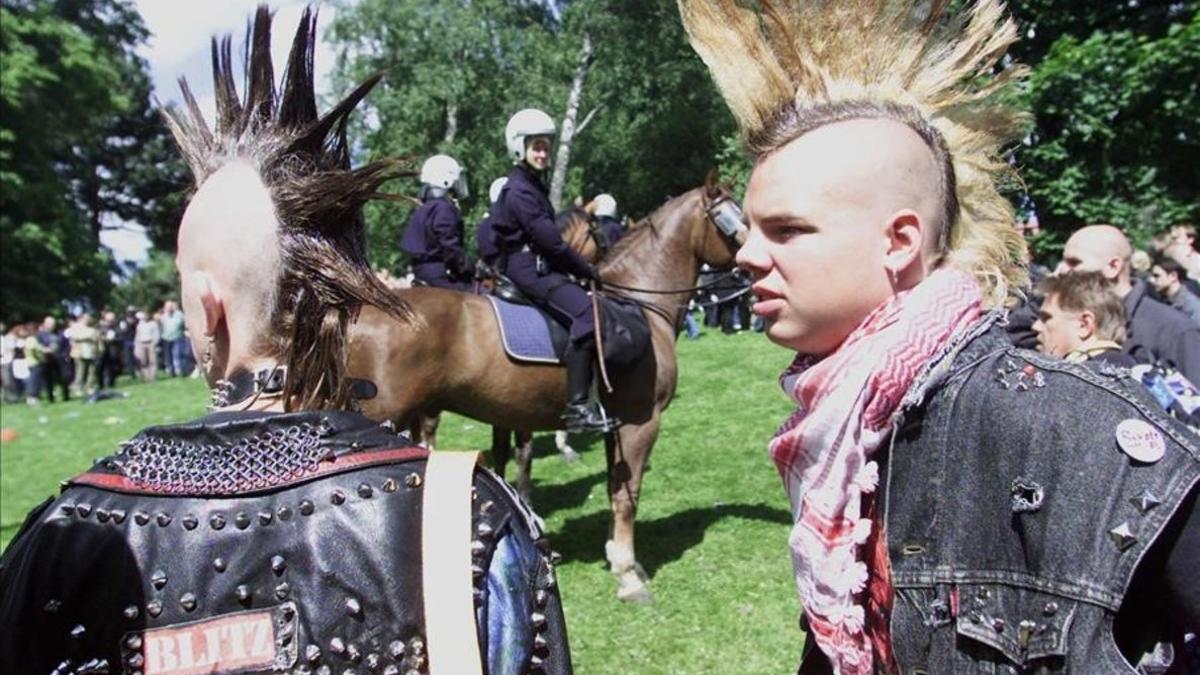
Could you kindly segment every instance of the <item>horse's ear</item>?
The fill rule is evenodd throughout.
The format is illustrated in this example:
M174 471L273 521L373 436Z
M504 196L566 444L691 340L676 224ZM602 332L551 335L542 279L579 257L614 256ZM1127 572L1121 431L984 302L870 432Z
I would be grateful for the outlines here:
M704 186L707 194L710 198L714 198L720 195L722 190L720 186L718 170L715 166L708 171L705 179Z

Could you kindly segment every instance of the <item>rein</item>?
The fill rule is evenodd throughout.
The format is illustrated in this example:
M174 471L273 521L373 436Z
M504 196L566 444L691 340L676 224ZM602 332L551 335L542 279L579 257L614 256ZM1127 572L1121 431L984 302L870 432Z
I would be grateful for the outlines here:
M739 272L733 271L723 273L723 274L703 284L695 286L677 289L663 290L648 289L633 287L606 281L602 281L602 287L611 288L632 292L662 295L669 295L681 293L687 293L704 290L736 276Z

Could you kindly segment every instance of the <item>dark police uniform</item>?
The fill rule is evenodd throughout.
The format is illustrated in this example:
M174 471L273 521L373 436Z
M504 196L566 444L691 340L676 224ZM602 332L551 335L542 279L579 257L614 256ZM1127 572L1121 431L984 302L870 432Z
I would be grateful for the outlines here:
M401 249L411 257L415 279L428 285L458 290L470 290L471 286L464 248L464 228L459 212L449 198L443 195L429 196L413 213L401 241Z
M493 229L499 252L500 270L512 280L524 294L551 313L559 322L570 327L571 338L578 342L591 336L595 330L589 293L569 278L568 273L583 279L599 279L596 270L564 242L555 223L555 215L549 200L547 188L537 174L525 164L519 164L510 171L507 182L493 210ZM545 269L539 272L537 260L540 256L545 262Z
M621 223L617 218L610 216L597 216L596 220L597 228L605 239L603 248L607 251L617 244L625 233Z
M148 428L32 513L0 561L0 673L160 673L293 672L425 673L437 655L428 651L423 577L422 508L428 453L359 414L327 411L291 413L221 412L190 423ZM572 671L551 557L537 519L496 475L476 467L469 501L474 605L483 671L492 675Z
M490 211L486 217L481 221L476 230L476 241L479 254L481 260L490 267L494 267L497 263L499 255L499 250L496 243L493 222L493 218ZM493 206L491 211L495 212L495 206Z

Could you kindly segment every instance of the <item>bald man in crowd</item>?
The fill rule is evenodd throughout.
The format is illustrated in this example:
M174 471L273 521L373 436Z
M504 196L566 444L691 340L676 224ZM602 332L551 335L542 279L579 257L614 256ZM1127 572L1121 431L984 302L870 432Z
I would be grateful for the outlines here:
M1130 263L1132 248L1124 234L1113 225L1091 225L1076 231L1068 240L1057 272L1082 271L1098 271L1108 279L1117 295L1123 299L1126 317L1126 339L1123 350L1139 362L1150 363L1161 361L1171 364L1193 383L1200 382L1200 329L1187 316L1152 297L1145 281L1132 279Z

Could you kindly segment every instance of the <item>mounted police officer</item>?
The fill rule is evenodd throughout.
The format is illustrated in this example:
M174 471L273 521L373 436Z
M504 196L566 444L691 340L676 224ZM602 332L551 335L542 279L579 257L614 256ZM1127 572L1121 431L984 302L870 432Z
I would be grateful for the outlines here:
M600 280L598 271L567 245L559 234L544 178L549 165L553 139L556 133L555 123L544 111L525 108L511 117L505 131L507 149L515 164L493 212L493 225L499 253L499 269L527 296L570 330L570 341L564 359L567 370L567 405L563 417L567 431L609 431L616 421L605 416L598 403L589 399L595 349L594 324L591 298L580 282Z
M450 156L438 154L428 158L422 166L420 177L422 185L420 196L422 203L413 213L401 241L401 249L411 257L415 280L427 285L458 290L471 290L471 273L466 260L462 219L453 197L460 199L468 197L464 168Z
M606 193L598 195L593 201L596 226L604 239L602 249L609 250L619 242L625 231L621 222L617 217L617 202L612 195Z
M499 253L495 239L493 224L493 215L496 209L495 204L499 200L502 190L507 182L507 177L501 177L494 180L489 187L489 212L480 223L476 232L476 239L480 260L489 270L495 266Z

